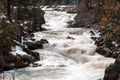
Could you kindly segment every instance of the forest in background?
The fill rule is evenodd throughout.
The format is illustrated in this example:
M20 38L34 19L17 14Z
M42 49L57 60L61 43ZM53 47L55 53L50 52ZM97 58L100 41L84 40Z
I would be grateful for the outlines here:
M0 3L0 44L1 42L0 49L0 63L3 65L0 65L1 69L1 71L6 70L12 69L15 67L19 68L28 66L31 63L35 61L39 60L39 58L36 59L36 55L34 55L34 52L30 51L35 47L30 48L34 44L28 42L24 43L23 44L22 40L26 40L27 38L32 39L33 33L32 35L33 32L46 30L46 29L41 27L41 25L45 23L44 16L45 13L39 8L42 5L61 5L61 0L22 0L24 1L18 0L1 0ZM101 34L100 33L101 37L97 38L95 37L91 38L94 39L97 46L96 52L97 52L107 57L112 57L116 59L116 61L114 65L118 64L116 65L120 66L120 60L119 62L120 56L119 57L120 51L120 1L118 0L78 0L77 6L75 9L77 10L69 11L67 12L72 13L77 13L77 17L76 15L75 20L76 21L74 24L70 24L70 27L74 27L91 28L98 30ZM23 48L23 50L30 54L31 56L31 57L26 57L22 58L19 55L16 57L9 54L12 49L13 48L10 47L18 45ZM41 49L42 47L43 41L47 42L46 40L42 40L38 42L33 46L40 45L41 45ZM25 45L30 46L29 50L25 48ZM120 74L120 70L118 70L118 72L115 76L119 74ZM21 61L24 63L19 64L18 65L19 61ZM35 58L33 59L31 59L32 56L33 57ZM11 65L11 63L14 63L14 65ZM116 80L118 79L114 79L112 80ZM109 79L104 79L107 80Z

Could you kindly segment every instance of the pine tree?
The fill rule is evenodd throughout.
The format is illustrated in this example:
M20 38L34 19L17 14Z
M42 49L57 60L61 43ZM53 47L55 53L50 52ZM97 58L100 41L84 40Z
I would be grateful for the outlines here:
M13 26L9 23L8 23L6 19L2 19L0 22L0 29L1 31L0 36L1 46L0 44L1 50L4 54L5 55L9 54L10 50L11 52L11 47L14 46L14 36L12 32L13 32Z
M11 51L11 47L14 46L14 40L13 29L13 25L9 22L8 18L5 17L5 16L4 10L5 12L4 7L3 3L4 3L5 2L1 2L0 3L2 3L1 5L2 7L1 8L3 9L0 9L1 12L0 13L2 13L2 15L0 15L0 16L4 16L4 17L1 17L0 20L0 64L2 60L3 65L0 65L0 68L4 66L6 60L8 55L11 54L9 52Z

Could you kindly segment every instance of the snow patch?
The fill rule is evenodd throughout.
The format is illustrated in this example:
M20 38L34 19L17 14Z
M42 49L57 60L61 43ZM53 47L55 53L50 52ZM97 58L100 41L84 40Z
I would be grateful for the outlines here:
M20 56L29 55L25 52L24 52L22 48L18 46L15 46L15 48L12 48L12 51L10 53L15 56L20 55Z

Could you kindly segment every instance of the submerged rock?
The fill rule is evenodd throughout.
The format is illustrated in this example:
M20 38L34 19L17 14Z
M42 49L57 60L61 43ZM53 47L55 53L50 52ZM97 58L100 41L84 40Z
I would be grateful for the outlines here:
M42 66L42 64L34 63L32 63L32 67L37 67Z
M65 39L70 39L74 40L74 38L70 36L69 36Z

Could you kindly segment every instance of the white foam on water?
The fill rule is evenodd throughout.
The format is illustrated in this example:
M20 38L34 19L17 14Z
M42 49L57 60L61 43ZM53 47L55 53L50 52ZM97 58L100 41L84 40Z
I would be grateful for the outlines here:
M51 25L48 27L46 27L47 29L52 28L53 29L54 27L54 30L63 28L64 27L68 26L67 22L70 21L74 21L74 19L73 18L77 15L75 14L67 14L66 12L56 11L51 11L53 12L49 11L44 12L47 14L44 15L45 17L46 24Z
M74 21L74 16L77 14L69 14L65 12L55 11L46 11L45 14L45 18L46 24L42 26L48 29L48 31L39 32L35 33L35 37L36 41L42 39L47 39L49 42L49 44L45 44L44 47L44 49L40 49L36 50L35 51L39 52L41 60L36 62L37 63L43 65L39 67L29 67L22 69L16 71L16 80L97 80L101 78L103 78L105 68L110 64L114 62L114 59L110 58L106 58L100 55L95 52L96 46L91 38L90 39L91 35L89 32L91 30L80 28L67 28L67 22L70 21ZM97 34L96 34L97 36L99 35Z

